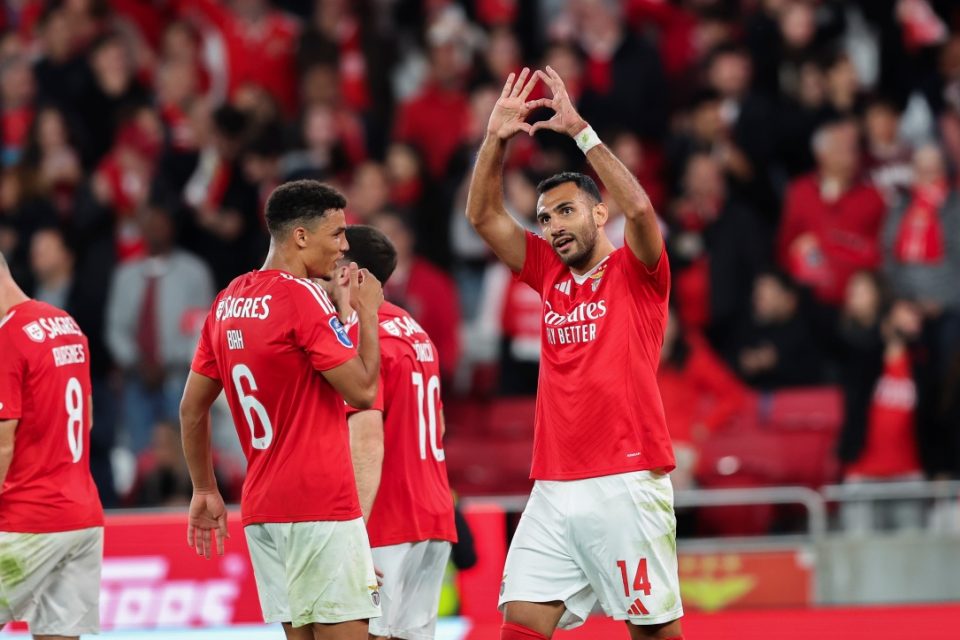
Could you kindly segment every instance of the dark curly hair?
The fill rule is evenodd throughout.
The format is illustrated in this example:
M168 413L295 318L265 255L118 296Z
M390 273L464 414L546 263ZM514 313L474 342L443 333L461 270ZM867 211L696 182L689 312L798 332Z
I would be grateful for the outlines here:
M314 180L298 180L283 184L272 192L266 204L265 217L268 229L274 238L282 238L290 229L298 224L306 224L322 218L331 210L343 209L346 205L346 199L341 193L332 187Z

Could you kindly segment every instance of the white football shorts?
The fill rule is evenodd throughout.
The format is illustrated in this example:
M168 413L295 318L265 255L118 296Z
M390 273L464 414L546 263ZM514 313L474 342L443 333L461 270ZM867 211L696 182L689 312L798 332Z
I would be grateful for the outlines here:
M263 523L246 525L245 532L265 623L290 622L295 627L316 623L331 624L380 616L380 594L365 526L361 517L350 521L316 521L285 523Z
M676 547L676 522L673 507L673 490L669 476L647 470L571 481L536 481L512 541L506 560L498 607L512 601L542 602L563 601L566 607L558 628L571 629L583 623L598 601L607 616L639 625L663 624L683 616L680 596Z
M369 629L370 635L407 640L434 640L444 574L451 551L451 542L437 540L415 542L373 548L374 563L383 574L381 592L382 617L370 621Z
M94 527L70 531L42 533L0 532L0 627L13 620L26 621L33 635L75 636L99 633L100 622L99 611L100 588L103 551L103 527Z

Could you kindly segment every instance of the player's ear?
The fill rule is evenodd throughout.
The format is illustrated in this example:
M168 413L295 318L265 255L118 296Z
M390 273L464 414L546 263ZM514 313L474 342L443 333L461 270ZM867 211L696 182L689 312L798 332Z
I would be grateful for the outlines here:
M308 237L308 231L305 227L297 226L292 231L292 236L294 241L300 249L307 247Z
M599 202L593 206L592 213L596 226L603 227L609 218L609 212L606 204L602 202Z

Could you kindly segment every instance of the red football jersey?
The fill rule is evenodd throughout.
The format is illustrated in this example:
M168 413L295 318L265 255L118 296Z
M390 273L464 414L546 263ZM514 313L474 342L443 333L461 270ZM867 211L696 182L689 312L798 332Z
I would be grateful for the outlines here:
M381 481L367 526L371 546L378 547L432 539L456 542L453 501L449 486L442 442L443 419L440 392L440 369L436 347L421 326L404 309L385 301L379 310L381 357L381 372L377 399L373 408L382 412L384 421L384 456ZM350 334L356 337L359 327L353 323Z
M541 340L542 344L531 478L545 480L569 480L660 468L671 470L675 465L656 376L667 317L670 280L669 266L665 251L654 269L648 269L628 247L617 249L588 275L575 278L546 241L528 232L524 266L518 277L539 292L543 301Z
M13 307L0 321L0 420L17 419L13 458L0 493L0 531L39 533L74 530L103 525L103 513L97 489L90 473L89 448L92 408L88 341L73 318L63 311L43 302L28 300Z
M317 284L278 270L254 271L237 277L219 294L205 323L192 366L194 372L222 381L233 418L248 464L241 502L242 523L350 520L361 516L350 455L349 439L342 398L320 373L349 361L357 353L325 292Z

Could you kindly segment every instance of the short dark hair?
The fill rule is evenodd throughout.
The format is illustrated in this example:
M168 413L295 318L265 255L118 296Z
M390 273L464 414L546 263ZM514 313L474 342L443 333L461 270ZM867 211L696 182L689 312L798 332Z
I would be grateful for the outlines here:
M346 199L342 194L332 187L314 180L298 180L283 184L275 189L267 200L265 214L266 223L271 236L276 237L284 235L294 223L310 221L324 217L328 211L346 208Z
M571 182L577 185L580 190L586 193L597 202L601 202L602 198L598 187L595 181L590 177L584 174L576 172L561 172L550 177L540 182L537 186L537 193L541 195L546 192L562 184Z
M387 281L397 266L397 251L387 236L382 232L374 227L366 225L351 225L346 228L346 236L349 248L345 253L345 258L357 263L359 267L367 269L383 284Z

